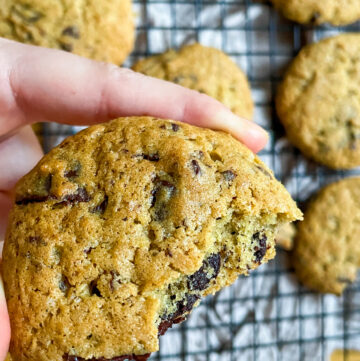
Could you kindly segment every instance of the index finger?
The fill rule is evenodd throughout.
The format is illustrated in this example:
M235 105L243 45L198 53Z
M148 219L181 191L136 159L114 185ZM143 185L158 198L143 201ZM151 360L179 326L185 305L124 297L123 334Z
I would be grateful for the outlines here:
M231 133L253 151L257 151L264 147L267 140L267 133L254 123L236 116L227 108L216 100L192 90L181 87L175 84L152 78L113 65L95 62L69 53L26 45L0 39L0 83L2 87L0 94L0 135L25 124L35 121L50 121L68 124L92 124L109 120L120 116L141 115L149 115L181 121L199 126L224 130Z

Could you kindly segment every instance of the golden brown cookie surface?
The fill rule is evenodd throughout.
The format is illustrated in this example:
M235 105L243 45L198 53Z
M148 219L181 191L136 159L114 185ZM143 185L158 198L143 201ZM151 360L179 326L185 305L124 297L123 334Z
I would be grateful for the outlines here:
M47 47L60 49L97 60L114 63L120 65L132 50L134 41L134 26L131 0L91 0L85 2L81 0L21 0L17 1L9 0L3 0L0 4L0 36L25 43Z
M185 46L178 51L170 50L157 56L153 56L140 61L133 66L134 70L150 76L170 81L206 94L218 100L227 106L236 114L251 120L253 116L253 103L249 84L245 75L239 67L225 54L221 51L214 48L203 46L199 44Z
M91 127L66 140L46 155L34 169L17 184L16 205L12 212L4 249L4 280L12 326L11 352L16 360L56 361L106 358L128 355L145 355L158 349L158 337L173 323L180 322L202 297L232 283L240 275L275 256L274 234L278 225L301 217L301 213L283 186L275 180L270 170L250 151L229 135L180 123L146 117L120 119Z
M342 34L308 46L302 49L290 66L278 91L276 99L277 112L291 142L296 146L307 156L322 164L332 168L341 169L354 168L360 164L360 60L358 55L360 51L360 34Z
M349 24L360 19L360 0L278 0L271 0L274 5L283 15L291 20L301 23L314 24L330 23L336 26Z
M322 189L309 206L304 215L304 221L299 223L293 254L293 260L297 276L307 286L319 292L341 294L347 285L355 280L360 261L360 248L358 240L358 236L360 229L360 178L348 178L332 184Z

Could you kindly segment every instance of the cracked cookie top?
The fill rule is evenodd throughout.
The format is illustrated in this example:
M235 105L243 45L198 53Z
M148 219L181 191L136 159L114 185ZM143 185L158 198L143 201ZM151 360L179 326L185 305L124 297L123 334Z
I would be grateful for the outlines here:
M360 177L355 177L342 180L327 186L313 199L305 213L304 221L299 223L293 254L293 260L297 276L307 286L319 292L341 294L347 285L355 280L360 262L360 248L358 240L358 236L360 229Z
M271 0L275 7L291 20L301 23L312 24L317 25L325 23L330 23L333 25L337 26L349 24L360 19L360 4L359 0L347 0L343 1L335 0Z
M88 1L78 0L5 0L0 2L0 36L25 43L47 47L60 49L97 60L114 63L120 65L132 50L134 42L134 26L131 0L92 0Z
M242 71L226 54L217 49L196 43L182 47L179 51L170 50L162 54L141 60L134 65L133 69L146 75L173 82L182 86L195 90L213 97L221 102L231 109L234 113L242 117L249 119L253 119L253 104L250 87L245 74Z
M353 168L360 165L360 62L359 54L360 50L360 34L341 34L308 46L302 49L290 66L278 91L276 99L277 112L291 142L296 146L307 156L322 164L332 168L343 169Z
M4 247L4 282L12 326L11 351L16 360L56 361L146 359L149 353L158 350L158 337L174 323L181 322L202 297L230 284L238 277L274 257L274 235L278 225L300 218L301 214L288 193L259 158L228 134L199 128L182 123L147 117L129 117L93 126L67 139L44 157L33 170L17 184L14 210L11 214Z

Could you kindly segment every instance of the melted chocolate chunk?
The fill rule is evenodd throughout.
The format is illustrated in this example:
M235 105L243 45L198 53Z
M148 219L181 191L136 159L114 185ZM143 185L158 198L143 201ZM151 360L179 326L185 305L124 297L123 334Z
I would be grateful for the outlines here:
M159 336L163 335L170 328L175 324L179 323L185 320L185 314L191 311L194 305L199 298L200 300L200 296L193 294L187 294L184 300L178 301L176 304L177 308L175 312L169 315L163 316L158 328L158 332Z
M227 182L232 182L237 176L238 175L231 170L227 170L221 173Z
M178 124L172 123L171 126L173 131L176 132L180 129L180 126Z
M260 166L258 165L256 165L256 168L261 171L261 172L267 176L271 179L273 178L271 174L272 173L270 173L266 170Z
M98 205L91 210L92 213L98 213L103 214L105 211L107 207L108 203L108 197L109 196L105 195L104 200Z
M266 245L267 238L265 234L261 235L260 232L256 232L253 236L253 240L257 242L258 242L258 246L257 246L253 249L255 249L254 257L255 255L255 261L258 263L260 263L264 256L265 256L267 248Z
M142 158L145 160L156 162L157 162L161 159L160 158L158 153L153 153L155 154L141 154Z
M27 241L30 243L41 243L42 241L41 237L37 236L31 236L27 238Z
M197 290L201 291L206 289L209 285L210 281L215 278L216 278L220 270L221 260L220 254L212 254L209 258L204 261L202 267L195 273L188 277L187 285L190 290Z
M150 354L138 355L129 355L119 356L109 359L107 359L102 357L100 358L96 358L86 359L76 356L65 354L63 357L63 361L123 361L127 360L142 361L146 361L150 356Z
M35 203L44 202L51 199L55 199L50 195L43 196L35 195L29 195L24 198L18 198L15 203L18 205L26 205L31 203Z
M155 179L155 187L151 192L152 198L151 203L151 207L154 207L157 200L157 195L161 190L162 189L166 189L169 193L170 198L175 193L176 189L176 186L170 182L165 180Z
M68 170L64 172L64 176L69 179L77 178L80 174L81 169L82 167L79 161L76 161L74 165Z
M60 203L68 205L72 203L84 202L88 202L92 199L91 198L88 194L85 188L78 188L77 192L72 194L69 194L62 198L62 202Z
M73 50L73 45L69 43L65 43L61 42L59 44L61 49L68 52L72 52Z
M201 169L199 164L197 160L192 160L191 163L192 168L196 176L197 175L201 175Z
M80 38L80 34L79 29L75 26L68 26L63 30L62 35L67 36L69 36L73 38L78 39Z
M70 284L66 276L64 275L62 275L62 277L60 281L59 282L59 288L63 293L67 294L68 291L71 285Z
M102 296L99 289L97 287L97 280L92 280L94 281L91 281L89 286L90 290L90 295L96 295L98 297L102 297Z
M321 16L319 12L314 12L311 17L310 19L310 23L315 24L317 23L320 17Z

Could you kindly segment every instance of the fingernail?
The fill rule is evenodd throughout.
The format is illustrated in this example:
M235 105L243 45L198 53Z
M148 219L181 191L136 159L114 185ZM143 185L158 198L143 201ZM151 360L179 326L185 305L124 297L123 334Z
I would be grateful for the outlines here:
M261 127L255 123L244 118L241 118L237 116L230 111L224 110L217 114L215 118L215 122L219 123L219 127L231 133L235 137L248 147L255 152L257 152L264 147L268 140L269 136L267 132Z

